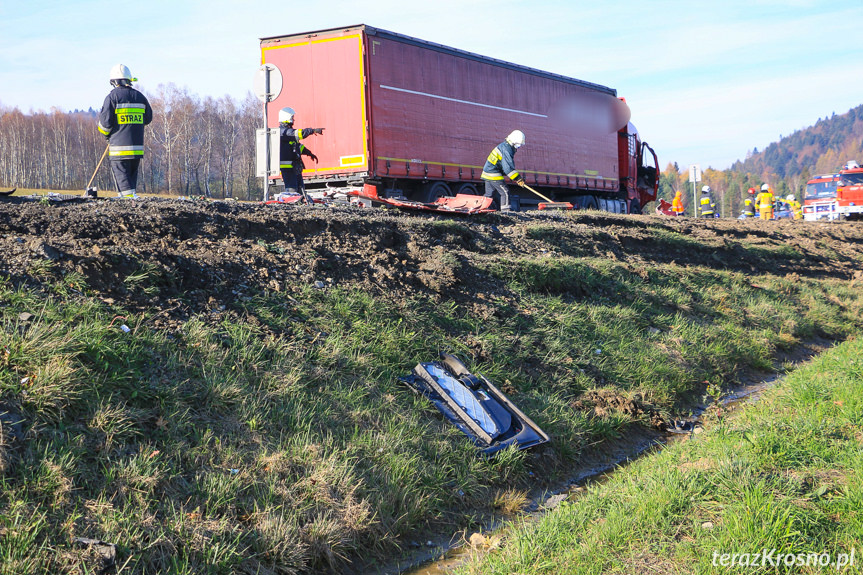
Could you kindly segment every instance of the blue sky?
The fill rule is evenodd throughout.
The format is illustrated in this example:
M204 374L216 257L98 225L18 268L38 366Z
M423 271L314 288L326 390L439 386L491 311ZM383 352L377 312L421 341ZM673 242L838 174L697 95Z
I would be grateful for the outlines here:
M534 0L437 0L433 2L330 0L295 1L227 0L144 0L130 5L102 0L31 1L0 0L0 106L31 110L99 108L109 89L107 78L111 66L121 62L129 66L145 91L170 82L200 96L243 98L250 91L259 60L259 38L361 23L615 88L629 102L633 120L645 140L657 150L662 168L674 160L684 169L692 163L724 170L754 147L759 149L834 112L840 115L863 102L863 52L858 47L863 14L863 0L634 1Z

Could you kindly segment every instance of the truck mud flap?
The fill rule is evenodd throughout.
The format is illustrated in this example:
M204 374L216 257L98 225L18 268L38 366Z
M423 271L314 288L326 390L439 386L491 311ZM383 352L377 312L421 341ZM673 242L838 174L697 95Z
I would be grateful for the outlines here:
M524 449L548 442L550 437L509 400L501 391L482 375L472 374L458 358L442 351L437 361L418 364L410 375L399 379L430 400L443 415L474 442L483 454L492 455L511 445L516 445L518 449Z

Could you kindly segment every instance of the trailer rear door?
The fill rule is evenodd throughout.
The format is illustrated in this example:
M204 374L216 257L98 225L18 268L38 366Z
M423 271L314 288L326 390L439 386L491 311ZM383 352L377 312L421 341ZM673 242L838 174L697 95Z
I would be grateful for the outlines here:
M262 63L272 63L280 69L283 77L283 89L279 97L269 104L267 125L271 128L278 128L278 109L291 106L296 112L295 128L324 128L324 134L307 138L303 143L319 157L317 165L306 158L304 176L311 181L336 177L343 178L368 172L368 148L362 30L353 29L298 37L268 38L261 41Z

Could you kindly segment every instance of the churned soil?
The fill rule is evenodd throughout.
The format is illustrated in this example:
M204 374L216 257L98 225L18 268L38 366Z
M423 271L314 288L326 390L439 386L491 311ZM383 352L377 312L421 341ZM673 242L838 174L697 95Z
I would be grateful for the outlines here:
M481 315L490 298L515 297L500 280L486 273L489 261L529 257L591 256L611 258L639 273L647 264L669 263L739 271L744 273L830 277L863 281L863 222L835 223L717 219L713 220L608 214L600 212L535 212L473 216L452 216L340 205L320 206L149 198L139 200L97 199L48 202L6 197L0 201L0 275L15 283L35 284L63 276L81 278L89 292L131 310L155 312L154 326L173 330L194 314L220 319L239 298L265 290L289 293L304 286L354 288L394 298L429 297L474 306Z

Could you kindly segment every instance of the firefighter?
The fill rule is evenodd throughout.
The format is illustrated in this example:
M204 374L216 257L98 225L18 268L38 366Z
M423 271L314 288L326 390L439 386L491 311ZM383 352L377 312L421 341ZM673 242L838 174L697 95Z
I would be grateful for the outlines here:
M705 218L715 218L715 205L712 199L711 194L712 191L709 185L702 186L702 195L699 204L700 217Z
M288 106L280 110L278 114L280 133L280 170L286 193L301 193L307 205L313 203L305 190L302 173L304 166L302 155L310 157L315 163L319 162L317 156L310 150L300 143L301 140L312 135L319 135L323 133L324 128L312 128L294 129L293 124L295 117L295 111Z
M675 216L683 216L684 208L682 200L682 193L679 189L675 195L672 201L672 211Z
M756 204L758 208L761 220L769 220L773 218L773 195L768 184L764 183L761 187L761 191L756 198Z
M525 134L519 130L515 130L506 137L505 141L496 146L488 156L483 168L481 177L485 182L485 197L493 198L496 191L499 196L500 211L505 212L511 209L508 189L503 180L508 177L519 186L525 186L524 179L515 168L514 157L517 150L525 144Z
M799 201L798 202L793 194L789 194L786 199L792 213L794 220L799 220L803 218L803 213L802 206Z
M745 198L741 214L741 219L745 219L754 217L756 208L755 205L755 194L756 190L750 186L747 193L747 197Z
M137 81L132 75L128 67L122 64L118 64L111 68L109 81L113 88L105 99L99 115L97 128L108 140L108 154L117 191L120 197L137 198L136 189L139 168L144 151L144 127L152 121L153 112L148 100L143 94L132 87L132 83Z

